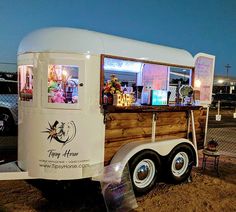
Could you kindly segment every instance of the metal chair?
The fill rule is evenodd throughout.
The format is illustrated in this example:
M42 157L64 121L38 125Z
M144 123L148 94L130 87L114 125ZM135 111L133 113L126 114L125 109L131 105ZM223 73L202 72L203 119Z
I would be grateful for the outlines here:
M206 167L206 162L208 158L214 158L214 164L213 162L214 168L214 169L217 173L218 177L220 175L219 172L219 165L220 153L217 151L212 151L205 149L204 148L203 153L202 169L204 171Z

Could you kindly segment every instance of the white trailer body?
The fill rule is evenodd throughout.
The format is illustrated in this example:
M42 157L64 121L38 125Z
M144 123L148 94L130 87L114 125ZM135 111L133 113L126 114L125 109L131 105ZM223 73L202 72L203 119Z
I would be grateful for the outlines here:
M104 165L104 151L105 129L104 116L100 102L100 95L101 79L100 75L101 65L101 55L110 55L118 57L124 57L142 61L153 61L161 64L178 65L182 67L187 67L194 68L196 59L200 57L207 57L214 60L214 56L203 54L199 54L195 59L187 51L113 36L81 29L61 28L49 28L36 31L25 37L20 44L18 51L18 66L20 89L23 89L23 83L30 85L30 93L25 88L25 93L20 96L19 103L19 122L18 145L18 165L24 173L21 178L25 178L27 172L28 178L38 178L59 180L72 179L78 179L92 177L96 177L102 174ZM78 85L77 98L73 104L68 104L64 103L61 96L57 97L63 102L56 102L52 103L49 99L49 70L51 66L68 68L77 74ZM118 163L125 165L132 156L136 154L144 148L152 150L163 156L168 155L179 143L186 143L194 148L196 165L197 165L197 152L196 145L186 139L175 139L165 143L161 142L138 143L130 144L126 147L122 147L118 153L113 157L113 163ZM205 98L202 104L208 104L210 100Z

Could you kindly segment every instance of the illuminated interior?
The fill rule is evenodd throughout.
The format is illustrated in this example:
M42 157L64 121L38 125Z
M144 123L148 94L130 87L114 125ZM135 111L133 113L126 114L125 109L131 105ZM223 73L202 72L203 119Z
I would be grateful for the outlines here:
M78 66L64 65L49 65L48 68L48 102L51 103L59 103L74 104L78 102L78 80L79 68Z
M155 100L155 104L165 104L168 102L163 99L168 97L166 95L168 90L170 94L170 100L175 101L178 86L187 85L192 85L192 70L184 68L157 64L145 62L122 59L116 58L104 57L103 64L104 79L103 98L103 104L107 104L106 98L111 94L121 93L133 95L133 105L154 105L151 101L151 97L152 91L158 91L153 94L158 94ZM113 79L117 80L120 85L116 83L112 83ZM158 97L158 95L162 99L159 102ZM159 91L165 91L163 92L157 92ZM160 95L161 93L165 95ZM121 87L119 90L119 86Z
M22 66L18 66L18 70L19 76L18 74L19 90L19 96L21 101L33 101L33 66L31 65L20 65Z

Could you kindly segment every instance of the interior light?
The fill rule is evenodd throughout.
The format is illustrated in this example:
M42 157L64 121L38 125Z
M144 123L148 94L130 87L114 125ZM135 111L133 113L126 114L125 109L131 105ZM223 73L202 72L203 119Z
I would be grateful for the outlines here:
M137 59L144 60L148 60L148 58L146 57L142 57Z
M105 58L104 61L104 70L115 71L123 71L135 73L139 73L141 71L142 67L142 63L140 62L129 61L125 60L110 58Z
M67 75L67 71L63 70L62 73L66 78Z
M198 78L195 82L195 87L200 88L201 84L201 82Z
M86 59L90 59L91 55L89 54L87 54L86 57Z
M218 83L222 84L224 82L221 78L220 80L219 78Z

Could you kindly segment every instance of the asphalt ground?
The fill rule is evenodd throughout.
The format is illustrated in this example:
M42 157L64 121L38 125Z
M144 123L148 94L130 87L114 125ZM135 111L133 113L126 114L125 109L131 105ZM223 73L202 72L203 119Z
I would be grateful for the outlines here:
M209 114L208 127L209 128L223 128L236 127L236 118L233 117L233 114L236 113L236 111L232 109L223 109L219 111L219 113L221 116L221 121L216 121L216 115L218 114L218 110L215 108L210 108Z

